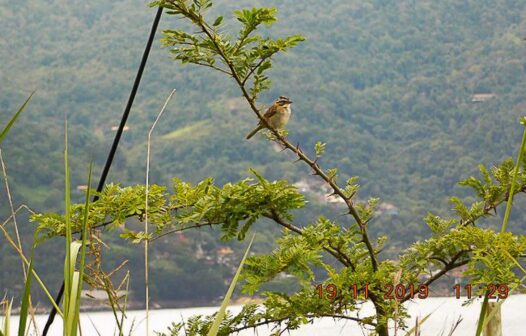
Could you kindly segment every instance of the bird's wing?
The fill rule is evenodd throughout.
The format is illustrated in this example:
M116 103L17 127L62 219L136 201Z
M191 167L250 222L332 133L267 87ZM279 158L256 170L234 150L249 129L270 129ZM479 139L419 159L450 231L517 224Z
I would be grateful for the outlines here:
M274 116L277 112L277 107L274 105L273 105L265 112L264 117L266 119L268 119Z

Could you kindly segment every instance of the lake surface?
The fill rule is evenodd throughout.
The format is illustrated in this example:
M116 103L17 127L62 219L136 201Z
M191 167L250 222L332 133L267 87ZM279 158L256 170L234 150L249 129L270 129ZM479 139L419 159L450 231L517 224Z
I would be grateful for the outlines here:
M454 335L459 336L474 336L481 302L481 299L468 306L461 306L465 299L445 298L429 298L424 300L416 300L407 304L412 319L407 322L412 327L417 316L421 318L432 312L431 317L422 325L422 336L439 336L444 330L447 336L452 324L461 316L463 320ZM503 331L504 336L517 336L526 335L526 295L513 295L502 305ZM330 319L317 319L313 325L307 325L296 331L291 331L289 335L300 336L368 335L356 323L349 321L334 321ZM173 309L154 310L150 312L150 329L154 331L165 331L172 321L180 321L196 314L210 314L215 312L217 308L213 307L205 307L201 308ZM98 335L107 336L114 335L115 325L112 312L81 313L81 323L84 336ZM133 320L134 330L131 335L145 335L145 311L129 311L127 320L125 324L126 336ZM260 327L257 334L252 330L237 334L242 336L255 335L263 336L270 334L270 327ZM56 336L62 336L62 321L57 317L49 335ZM360 316L368 316L373 312L372 305L367 305L360 311ZM37 322L40 332L45 322L46 316L37 316ZM11 323L13 330L18 324L18 318L14 317ZM231 311L238 312L241 306L232 306ZM15 335L14 329L11 335ZM406 333L398 333L402 336Z

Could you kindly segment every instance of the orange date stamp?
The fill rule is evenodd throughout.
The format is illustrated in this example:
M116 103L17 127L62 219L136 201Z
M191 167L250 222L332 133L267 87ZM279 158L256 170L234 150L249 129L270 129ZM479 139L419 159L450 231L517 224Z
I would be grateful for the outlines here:
M479 285L477 292L474 285L468 284L464 286L457 284L453 287L453 294L456 299L467 298L468 300L472 298L505 299L509 296L509 287L505 284L497 284ZM429 289L427 284L410 284L409 285L399 284L395 285L391 284L385 284L380 293L385 300L393 300L404 301L410 299L427 299L429 296ZM336 285L330 283L328 284L320 284L315 287L319 299L335 300L344 293L351 296L352 299L360 299L367 300L369 297L369 284L359 285L354 284L349 287L347 291L340 291ZM475 293L483 293L483 294L478 295Z
M383 289L382 294L384 299L389 300L402 300L418 298L421 299L426 299L429 294L428 286L424 284L416 285L412 284L408 285L399 284L395 285L391 284L386 284ZM319 298L321 299L325 298L329 300L334 300L341 294L336 285L332 284L323 285L323 284L316 285L316 290ZM367 300L369 297L369 283L362 286L354 284L350 286L350 294L352 299L362 299Z

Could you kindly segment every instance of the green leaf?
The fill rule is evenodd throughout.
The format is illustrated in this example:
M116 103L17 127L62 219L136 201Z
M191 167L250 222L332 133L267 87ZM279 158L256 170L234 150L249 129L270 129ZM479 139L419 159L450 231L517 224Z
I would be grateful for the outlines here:
M266 60L268 61L264 61L258 68L256 72L259 76L260 75L265 71L271 68L272 66L272 64L270 60Z
M331 168L327 170L326 173L329 178L330 179L332 180L337 176L338 170L337 168Z
M133 244L138 244L145 240L147 240L151 238L151 234L147 234L144 232L137 232L126 229L124 229L124 232L120 234L120 237L124 239L131 240Z
M218 18L214 21L213 26L218 26L222 23L223 19L223 16L218 16L220 17L216 17Z
M321 141L317 141L315 145L315 153L317 157L320 157L325 153L326 143L322 143Z
M0 134L0 144L2 143L5 137L20 115L24 110L27 104L33 95L34 91L25 101L15 114L8 123L5 127Z

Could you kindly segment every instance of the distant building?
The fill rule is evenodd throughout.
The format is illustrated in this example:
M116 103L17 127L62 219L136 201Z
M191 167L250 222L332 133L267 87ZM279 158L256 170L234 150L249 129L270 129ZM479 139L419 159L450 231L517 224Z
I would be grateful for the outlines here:
M325 193L326 200L327 198L328 203L335 204L346 204L345 200L340 197L339 195L335 195L331 193L327 193L326 195Z
M234 252L230 247L226 246L221 246L223 247L219 247L216 251L217 259L217 263L222 264L228 264L232 261L231 256Z
M89 299L97 301L104 301L108 300L108 295L106 291L104 290L95 289L93 290L82 290L81 293L81 298L85 299ZM120 290L116 292L118 298L123 297L127 295L127 291L123 290Z
M204 249L203 249L201 244L199 243L197 243L196 248L194 253L194 257L197 259L201 259L205 257L205 254Z
M326 202L333 205L347 204L341 197L337 195L333 195L333 192L330 186L326 183L324 181L312 178L302 179L293 184L299 191L305 194L309 194L311 197L315 198L318 202L322 203Z
M234 252L230 247L226 246L221 246L223 247L219 247L216 252L219 256L225 256L233 253Z
M117 131L119 128L119 126L112 126L111 129L113 131ZM123 131L127 131L129 130L129 126L124 126Z
M303 179L293 184L300 192L310 192L311 190L311 185L307 180Z
M495 93L474 93L471 98L471 102L477 103L486 101L497 96Z
M385 202L382 202L377 206L376 213L378 215L384 214L393 216L397 216L399 213L398 209L394 204Z
M467 269L467 267L468 266L464 265L450 271L449 274L449 275L453 277L454 279L455 284L459 284L462 282L463 274Z
M177 232L176 235L178 239L180 242L184 242L184 243L188 242L188 238L186 236L183 232Z
M317 179L311 178L304 178L293 184L295 186L302 192L314 194L317 194L317 196L323 197L325 194L330 192L330 187L323 181Z

